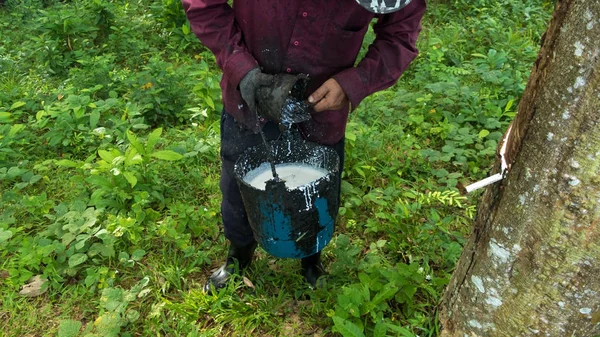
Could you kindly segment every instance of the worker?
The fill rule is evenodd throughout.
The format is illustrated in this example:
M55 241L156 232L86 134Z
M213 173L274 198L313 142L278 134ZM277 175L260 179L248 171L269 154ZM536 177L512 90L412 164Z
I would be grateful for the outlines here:
M231 7L226 0L181 0L192 30L201 42L214 53L218 65L223 71L221 85L224 108L221 118L221 172L220 187L222 194L221 212L225 236L231 242L223 266L209 277L204 289L209 293L226 285L232 274L244 270L251 262L257 244L253 235L233 172L234 163L247 148L261 144L263 140L258 133L261 129L269 140L277 139L280 133L278 116L262 116L257 109L258 89L272 85L276 74L305 74L310 77L305 97L312 106L312 118L297 125L301 134L307 140L333 148L339 154L341 175L344 156L344 135L349 113L368 95L387 88L394 84L418 53L416 41L421 29L421 20L426 8L425 0L288 0L282 1L234 0ZM319 252L301 259L301 270L306 281L313 287L325 272ZM363 59L355 64L368 28L372 20L375 37Z

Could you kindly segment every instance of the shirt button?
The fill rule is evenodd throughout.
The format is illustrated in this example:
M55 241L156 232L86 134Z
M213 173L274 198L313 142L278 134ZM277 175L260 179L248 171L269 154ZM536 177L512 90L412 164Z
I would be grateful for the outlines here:
M294 41L294 46L298 46L299 45L299 41Z
M308 13L307 12L303 12L302 15L303 17L307 17L308 15Z

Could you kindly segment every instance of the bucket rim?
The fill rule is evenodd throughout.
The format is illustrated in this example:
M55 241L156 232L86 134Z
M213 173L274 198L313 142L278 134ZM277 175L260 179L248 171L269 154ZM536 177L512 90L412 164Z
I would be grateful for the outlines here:
M289 188L285 183L284 186L287 191L289 191L301 190L305 187L311 185L316 185L322 181L329 180L330 180L330 176L335 173L339 170L336 169L335 171L330 171L325 175L315 180L303 185L297 186L293 188ZM264 192L267 190L265 189L259 189L248 183L246 181L243 177L240 177L236 174L235 176L237 180L245 186L250 187L252 190Z
M335 164L331 169L327 169L327 174L309 183L295 187L290 189L284 184L286 190L288 191L301 190L301 188L309 185L314 185L322 181L329 180L336 174L339 172L339 168L340 160L339 156L335 150L328 146L302 139L297 140L297 143L303 145L322 149L334 157ZM244 177L239 173L243 170L240 165L241 161L244 156L248 156L250 152L255 151L266 150L264 145L262 143L248 148L239 156L234 165L234 178L239 182L255 191L266 191L263 189L259 189L251 185L245 181ZM286 144L292 140L288 139L277 139L268 142L272 145ZM310 166L308 163L296 162L297 163L305 164ZM294 163L293 161L288 163Z

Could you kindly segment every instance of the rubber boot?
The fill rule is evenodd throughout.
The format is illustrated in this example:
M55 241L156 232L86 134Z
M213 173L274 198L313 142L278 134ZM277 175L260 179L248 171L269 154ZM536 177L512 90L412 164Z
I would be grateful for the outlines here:
M245 246L238 246L232 243L230 246L226 260L223 266L222 266L209 277L204 287L204 292L210 295L213 295L213 288L218 291L226 286L232 274L241 272L244 269L250 265L257 243L255 242Z
M322 276L326 274L325 268L322 264L321 259L321 251L315 254L301 259L302 274L307 282L314 288L316 288L318 279Z

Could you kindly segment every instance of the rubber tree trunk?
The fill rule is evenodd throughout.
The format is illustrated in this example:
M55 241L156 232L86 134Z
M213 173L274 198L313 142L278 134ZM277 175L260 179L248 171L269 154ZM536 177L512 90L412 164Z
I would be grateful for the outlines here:
M600 336L600 39L600 0L564 0L558 2L512 127L508 142L508 162L513 165L503 181L487 188L480 201L473 231L440 304L441 336L473 337L478 336Z

